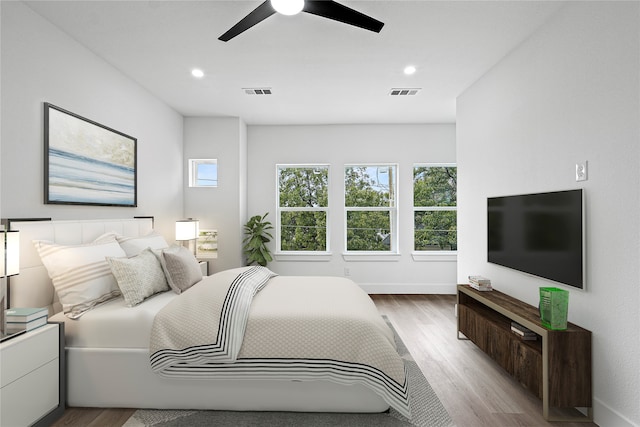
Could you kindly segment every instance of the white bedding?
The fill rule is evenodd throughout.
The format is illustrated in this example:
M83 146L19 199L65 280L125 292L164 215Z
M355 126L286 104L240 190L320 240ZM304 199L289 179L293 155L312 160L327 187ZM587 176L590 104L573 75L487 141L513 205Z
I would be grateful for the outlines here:
M148 350L150 333L154 317L158 311L178 295L171 290L154 296L135 307L127 307L123 298L118 298L107 302L85 313L80 319L74 320L67 317L61 312L53 316L50 321L65 322L66 347L91 348L131 348Z
M370 298L353 281L337 277L312 277L278 276L266 268L257 266L227 270L208 277L165 306L156 316L151 335L151 366L153 371L166 378L187 379L275 379L297 381L327 380L350 385L361 384L369 387L403 415L410 417L407 383L404 361L397 353L391 330L387 327Z
M77 322L58 314L62 309L49 276L32 241L45 240L64 245L77 245L90 243L103 234L113 232L129 237L145 237L153 230L153 218L57 221L12 220L10 228L20 230L21 274L11 278L11 307L48 307L51 320L64 322L66 326L67 405L77 407L109 407L132 408L246 410L323 412L382 412L390 407L380 396L364 385L345 385L331 381L251 380L207 379L189 380L164 378L152 372L149 361L149 333L154 314L177 296L170 292L158 295L133 308L126 307L123 299L113 300L88 312Z
M157 378L192 378L195 367L199 378L213 380L303 381L322 380L353 386L364 386L380 396L389 404L408 416L404 364L395 351L392 333L382 320L370 300L362 297L362 291L353 282L338 278L314 277L279 277L255 295L251 309L253 322L249 322L246 332L250 338L240 353L242 360L234 360L238 367L227 365L199 365L189 369L181 363L170 367ZM65 322L66 347L71 358L76 357L76 351L113 351L110 357L115 358L127 350L136 352L141 358L154 348L158 313L181 302L182 311L176 313L163 328L169 327L181 317L192 333L180 332L173 337L184 343L178 348L198 348L197 343L210 322L217 323L226 289L223 284L248 268L228 270L208 277L180 296L171 291L158 294L133 307L127 306L123 298L114 299L87 312L79 319L70 319L60 312L50 320ZM79 388L85 388L84 380L70 379ZM213 304L208 298L219 293L218 302ZM261 359L247 358L247 354L261 354ZM150 373L148 362L142 360L145 372ZM233 299L231 305L236 306L243 298ZM266 365L270 366L268 375L263 372Z

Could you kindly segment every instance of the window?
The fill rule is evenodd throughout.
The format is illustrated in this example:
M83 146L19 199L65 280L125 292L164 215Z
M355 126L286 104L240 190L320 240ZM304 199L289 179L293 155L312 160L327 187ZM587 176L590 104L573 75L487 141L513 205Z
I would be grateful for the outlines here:
M327 229L329 211L328 194L329 165L277 165L277 251L291 251L324 252L329 251L329 245Z
M388 252L397 253L397 205L396 201L397 193L397 165L346 165L345 170L345 210L346 238L345 247L347 252L354 251Z
M217 159L189 159L189 187L218 187L218 170Z
M457 251L457 166L450 164L428 164L426 165L415 165L413 174L414 208L414 251Z

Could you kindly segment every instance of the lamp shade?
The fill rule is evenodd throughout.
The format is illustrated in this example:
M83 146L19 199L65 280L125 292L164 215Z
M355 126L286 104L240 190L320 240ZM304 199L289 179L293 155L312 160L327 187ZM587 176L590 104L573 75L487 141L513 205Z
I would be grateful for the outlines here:
M183 241L196 239L198 237L199 225L199 221L194 219L188 219L176 221L176 241Z
M2 241L0 245L0 277L10 276L19 274L20 267L19 262L20 243L19 240L19 231L4 231L2 234Z

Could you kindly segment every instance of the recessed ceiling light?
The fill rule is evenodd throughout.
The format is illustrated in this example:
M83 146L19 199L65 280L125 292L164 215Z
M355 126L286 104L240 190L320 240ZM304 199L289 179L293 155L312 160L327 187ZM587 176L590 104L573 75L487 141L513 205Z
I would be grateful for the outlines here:
M410 75L414 74L417 70L415 66L411 65L409 65L404 68L404 72L406 75Z
M192 76L197 77L195 78L200 78L204 77L204 72L200 69L193 69L191 72Z

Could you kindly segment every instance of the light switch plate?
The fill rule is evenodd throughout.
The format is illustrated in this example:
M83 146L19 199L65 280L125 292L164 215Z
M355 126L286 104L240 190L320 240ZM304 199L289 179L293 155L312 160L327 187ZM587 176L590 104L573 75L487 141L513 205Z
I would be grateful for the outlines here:
M575 168L575 173L576 181L586 181L588 178L588 161L584 161L576 163Z

